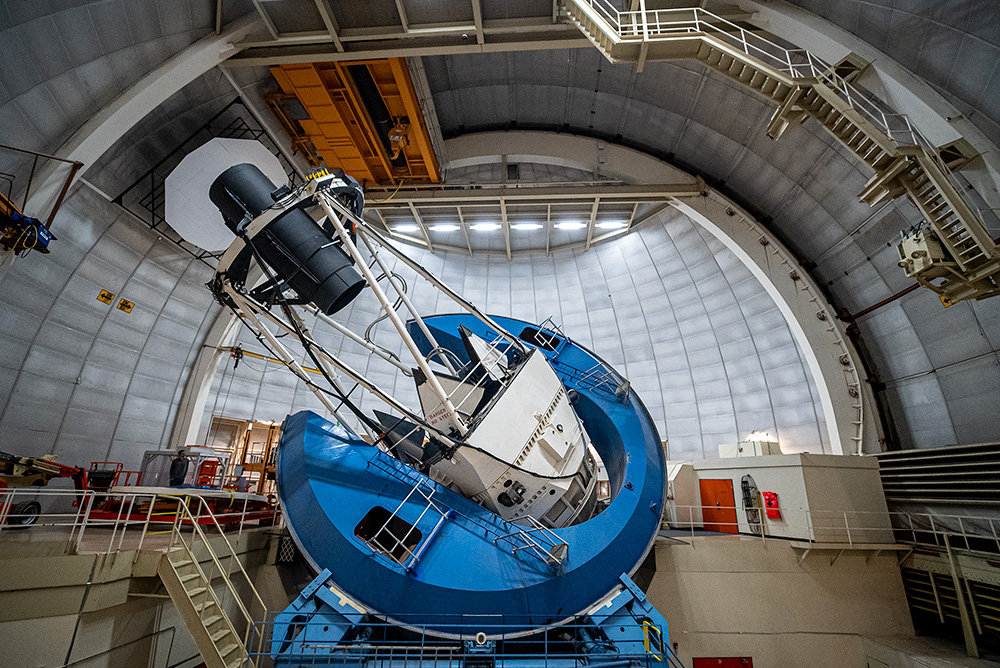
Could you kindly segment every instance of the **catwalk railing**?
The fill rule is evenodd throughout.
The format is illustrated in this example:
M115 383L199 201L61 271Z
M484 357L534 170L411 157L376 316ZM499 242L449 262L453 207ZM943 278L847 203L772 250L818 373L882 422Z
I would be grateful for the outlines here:
M275 506L263 510L252 505L248 496L241 500L235 498L221 510L217 507L213 510L202 504L192 504L192 511L178 507L183 505L177 494L133 492L123 493L68 489L10 488L0 491L0 544L22 540L21 532L30 531L55 541L65 541L67 553L113 554L134 550L137 556L141 549L166 551L170 546L175 526L185 531L192 526L192 519L202 526L212 525L227 529L229 535L241 535L245 530L270 526L281 521L279 510Z
M896 112L886 103L838 73L835 67L803 48L789 48L700 7L620 11L608 0L564 0L567 6L576 6L617 43L653 42L688 35L697 35L716 40L753 58L769 68L805 84L815 81L828 87L875 128L899 146L921 146L952 184L961 191L965 189L942 159L936 147L915 127L906 114Z
M667 503L663 526L676 537L732 533L764 540L779 539L856 545L895 543L943 548L946 534L955 548L1000 555L1000 516L945 514L941 513L820 510L780 507L781 519L768 518L764 508L676 505ZM66 552L111 554L141 549L168 550L175 521L179 527L190 527L190 519L176 515L177 495L134 492L124 493L11 487L0 494L0 543L23 541L22 531L45 533L45 538L66 541ZM203 525L216 524L231 537L247 530L274 525L280 529L282 521L278 509L254 510L248 499L234 500L224 511L194 507L190 514ZM40 512L23 513L24 502L36 502ZM729 518L712 517L711 513L728 512Z
M786 47L700 7L673 9L658 9L619 12L609 0L567 0L580 7L588 9L592 19L596 15L622 42L654 40L691 34L701 34L717 39L774 69L795 79L813 78L827 85L888 137L902 145L931 145L923 139L905 114L895 113L879 100L838 74L833 66L804 49Z
M667 504L664 527L672 531L672 537L736 534L768 540L779 539L862 547L866 545L900 544L945 549L945 536L949 537L952 548L1000 555L1000 516L953 515L936 513L841 510L816 510L781 507L780 518L767 518L765 507L675 505Z

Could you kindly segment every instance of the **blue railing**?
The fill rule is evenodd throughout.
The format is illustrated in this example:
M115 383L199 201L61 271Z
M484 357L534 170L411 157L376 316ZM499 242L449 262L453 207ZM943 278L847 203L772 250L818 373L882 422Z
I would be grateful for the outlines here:
M635 620L642 631L619 638L612 637L591 623L576 622L541 628L530 635L511 634L486 636L479 630L487 626L492 629L523 629L524 625L503 615L470 614L457 637L445 638L428 635L425 631L436 624L429 618L426 626L402 629L397 625L374 618L367 619L348 633L323 621L305 621L294 628L295 638L272 638L273 620L258 623L253 630L253 636L268 638L261 653L250 655L249 660L261 666L261 659L274 657L274 666L315 666L405 668L642 668L683 667L666 642L666 631L648 621Z

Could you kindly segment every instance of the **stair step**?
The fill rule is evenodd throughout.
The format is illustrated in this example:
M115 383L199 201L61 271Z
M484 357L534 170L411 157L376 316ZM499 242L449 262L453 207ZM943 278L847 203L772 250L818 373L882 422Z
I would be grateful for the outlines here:
M185 583L195 579L203 579L200 573L196 572L191 574L182 576L180 578L181 583Z
M942 198L941 202L933 206L928 208L929 213L933 215L934 214L948 206L948 203Z
M870 146L862 158L867 162L874 165L884 154L883 148L873 141L872 146Z
M209 617L203 620L203 624L206 628L210 628L214 624L220 621L224 620L224 616L217 614Z
M237 643L227 645L219 650L220 654L224 659L235 651L240 649L240 645Z
M188 597L193 598L207 591L207 587L201 586L203 587L198 587L187 591Z
M216 606L215 602L210 598L203 603L195 606L197 612L200 614L210 607Z
M219 631L218 631L210 636L212 640L213 644L217 644L219 640L228 635L232 635L232 631L228 628L225 628Z

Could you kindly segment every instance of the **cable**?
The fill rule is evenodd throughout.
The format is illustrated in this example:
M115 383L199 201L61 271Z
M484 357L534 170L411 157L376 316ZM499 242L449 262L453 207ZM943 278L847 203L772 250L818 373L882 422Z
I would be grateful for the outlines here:
M397 194L404 183L406 179L401 179L399 184L393 192L386 198L382 200L370 200L374 203L379 203L379 204L388 202L393 199L393 197Z

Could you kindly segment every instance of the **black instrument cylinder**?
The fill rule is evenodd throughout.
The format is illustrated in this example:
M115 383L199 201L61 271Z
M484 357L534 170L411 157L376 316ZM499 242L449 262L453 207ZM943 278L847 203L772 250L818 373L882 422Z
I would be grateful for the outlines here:
M287 283L303 301L313 303L328 316L349 305L365 287L365 281L353 267L351 259L305 211L295 207L284 212L248 241L279 278ZM253 219L275 204L270 193L275 192L275 186L255 165L244 163L229 168L214 181L209 192L211 200L219 209L228 227L235 232L239 223L248 217Z

